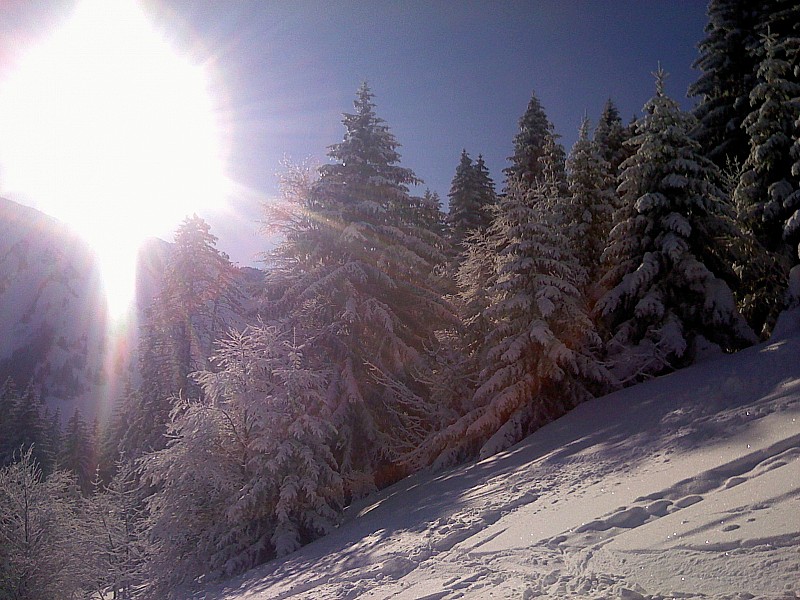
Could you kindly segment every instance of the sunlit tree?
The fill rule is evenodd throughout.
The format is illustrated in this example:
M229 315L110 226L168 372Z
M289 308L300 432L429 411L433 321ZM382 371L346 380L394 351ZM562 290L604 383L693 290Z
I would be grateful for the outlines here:
M216 248L216 238L205 221L196 215L185 219L177 229L174 244L166 260L161 288L148 308L140 325L139 362L140 385L128 391L117 416L124 424L120 450L131 460L149 451L163 448L166 444L166 429L173 400L178 396L196 396L201 390L189 376L194 371L206 368L215 341L232 327L242 327L244 323L244 304L246 297L242 277L226 255Z
M277 289L286 290L271 310L273 314L295 327L300 339L310 340L309 360L332 369L328 393L337 434L336 456L349 495L360 495L403 474L398 465L401 455L414 447L432 426L438 414L418 376L425 371L429 352L437 346L435 331L456 321L452 311L431 282L431 273L446 260L434 231L421 231L408 187L419 182L412 171L399 165L398 144L385 122L376 115L372 92L362 84L355 101L355 111L344 115L345 134L343 141L330 147L331 164L323 165L316 174L298 170L286 179L285 204L274 208L271 218L286 238L274 257L273 279Z
M158 490L149 499L149 534L154 544L148 570L153 582L148 594L153 597L181 597L177 586L193 583L200 575L210 578L241 572L273 557L283 555L334 529L343 504L342 484L332 450L335 434L326 398L330 373L306 367L305 347L299 346L283 331L260 324L223 340L213 360L216 370L198 373L204 399L175 406L171 428L173 438L168 447L145 457L141 463L146 481Z
M488 298L482 316L487 326L485 339L480 350L480 369L477 388L465 414L426 441L417 452L420 458L435 459L437 464L446 464L471 456L488 456L508 447L547 422L560 416L579 403L591 397L609 383L608 375L597 359L600 341L589 315L581 291L586 275L572 251L570 242L559 230L564 216L557 213L565 204L546 195L554 190L541 182L531 188L518 181L499 201L494 219L485 239L474 246L483 256L495 257L488 280Z

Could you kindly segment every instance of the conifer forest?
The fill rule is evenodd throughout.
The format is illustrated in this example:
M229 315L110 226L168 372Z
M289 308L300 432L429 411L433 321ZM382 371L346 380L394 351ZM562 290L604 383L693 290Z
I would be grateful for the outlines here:
M800 262L800 3L790 1L711 0L695 67L700 75L688 90L695 108L682 110L661 67L654 74L651 96L634 120L625 122L611 99L599 115L584 116L573 148L564 148L535 92L521 112L506 169L490 174L478 147L454 157L452 183L446 199L431 191L415 196L420 179L402 163L400 143L380 115L380 92L362 83L342 121L341 140L327 148L328 163L283 165L280 202L264 204L264 221L279 242L256 277L233 265L203 218L189 216L178 226L161 287L145 313L138 341L136 376L124 381L111 417L102 423L79 411L63 416L46 406L34 381L0 381L0 600L52 598L176 598L197 582L225 579L288 553L336 529L350 503L424 469L438 470L496 455L585 401L677 370L715 353L732 353L769 338L779 314L787 307L790 273Z

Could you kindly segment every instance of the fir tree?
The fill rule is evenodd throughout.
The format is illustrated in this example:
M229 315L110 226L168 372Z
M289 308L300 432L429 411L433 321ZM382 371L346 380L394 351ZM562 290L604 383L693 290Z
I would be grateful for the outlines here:
M623 124L618 109L610 98L605 103L594 132L593 139L602 158L606 161L610 175L615 181L618 174L621 163L630 156L630 152L625 143L629 138L628 129Z
M755 239L751 253L742 267L747 285L742 292L749 320L755 328L765 333L770 330L783 306L789 269L798 262L796 247L798 239L787 226L796 208L796 197L793 192L800 187L800 178L792 173L792 146L799 133L795 125L800 116L800 78L795 70L798 59L796 38L780 38L771 32L763 37L761 51L762 58L757 70L757 82L750 95L751 111L742 123L750 141L750 152L744 164L740 179L734 195L740 220Z
M794 124L800 117L800 79L795 75L792 62L796 57L787 54L787 43L781 43L774 34L763 37L763 58L758 67L758 82L750 94L752 110L744 121L743 125L750 141L750 152L744 164L744 171L735 195L744 217L761 243L771 252L779 254L788 253L781 232L789 213L785 205L786 199L798 185L798 180L792 174L791 148L798 134Z
M59 459L59 466L75 475L78 484L83 492L87 494L91 491L96 464L95 448L92 442L92 435L82 417L80 411L76 408L69 420L64 434L62 450Z
M588 315L580 290L586 274L573 255L569 243L556 226L564 220L557 212L562 203L546 196L552 189L541 183L530 189L518 181L500 201L484 247L488 255L497 257L488 292L491 296L483 315L491 323L482 351L479 384L472 400L472 409L420 448L420 455L439 456L438 464L445 464L469 454L489 455L508 447L535 429L592 396L609 382L607 374L592 353L599 348L600 340Z
M719 177L715 164L702 156L698 143L689 136L695 121L664 93L664 71L658 70L656 81L656 95L644 105L644 118L638 122L636 136L631 140L637 152L624 163L620 186L627 218L615 227L604 260L613 266L603 280L613 288L600 299L597 309L606 320L611 335L608 345L619 379L636 378L688 364L703 347L713 343L725 350L735 350L753 342L755 338L739 313L727 282L736 279L726 252L728 239L738 236L728 205L716 184Z
M699 97L699 102L694 112L698 120L698 126L695 133L704 154L720 168L725 168L729 163L742 165L749 154L749 141L742 125L750 110L749 93L754 86L757 61L752 51L758 44L758 33L763 16L763 4L739 0L711 0L708 6L708 23L705 29L707 37L699 44L700 56L692 66L702 72L697 81L689 87L689 95Z
M9 465L20 458L21 453L31 449L32 458L47 476L55 467L57 444L58 440L53 437L52 423L46 407L37 388L31 383L21 393L16 387L13 381L9 378L0 389L0 466Z
M520 182L525 185L531 185L536 181L542 181L545 166L542 161L545 145L550 137L555 144L555 136L552 125L548 119L540 102L534 93L531 98L527 108L519 122L519 131L514 139L514 153L509 159L511 165L504 170L509 187L515 182Z
M458 247L462 247L467 236L472 232L486 231L491 219L490 207L495 203L494 185L484 161L480 156L475 164L464 149L451 184L449 196L449 205L448 222L453 243Z
M176 396L196 396L200 389L189 376L193 372L205 368L215 340L230 328L243 326L242 304L246 296L236 270L227 256L216 248L216 238L205 221L195 215L184 220L176 231L174 248L167 260L162 287L145 314L140 329L139 358L140 386L128 391L117 416L125 427L111 426L124 431L118 449L132 461L147 452L163 448L166 444L166 430L173 401Z
M314 339L312 363L334 367L329 393L338 435L337 459L349 493L356 496L397 478L399 457L422 438L437 415L416 375L425 370L428 350L436 347L435 331L456 321L452 311L431 283L431 275L445 259L434 232L420 230L418 218L408 211L414 203L407 188L418 181L412 171L399 165L398 144L383 120L376 115L372 92L364 85L358 90L354 113L344 115L345 135L343 141L329 148L334 163L320 167L318 180L303 176L287 179L286 204L272 215L287 240L276 252L273 279L284 292L272 313L296 327L300 339Z
M567 164L569 192L563 208L565 233L573 247L578 261L587 274L587 287L600 278L600 259L605 249L614 211L614 197L610 192L612 178L609 172L609 164L602 156L598 144L589 138L589 120L585 117L580 128L579 137L572 149Z

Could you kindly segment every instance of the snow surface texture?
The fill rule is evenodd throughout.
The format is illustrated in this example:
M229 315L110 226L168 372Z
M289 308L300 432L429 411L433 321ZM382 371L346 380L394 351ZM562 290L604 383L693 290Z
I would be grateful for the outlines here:
M800 338L796 311L794 328L783 323L788 336L584 404L506 452L476 464L441 473L417 475L364 500L351 508L339 530L285 558L261 567L223 585L209 586L199 597L217 600L331 599L580 598L665 599L670 598L726 600L800 598Z

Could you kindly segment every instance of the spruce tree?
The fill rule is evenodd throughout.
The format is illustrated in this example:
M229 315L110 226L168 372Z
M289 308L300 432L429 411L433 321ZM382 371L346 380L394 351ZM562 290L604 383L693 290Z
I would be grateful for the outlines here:
M512 164L504 170L509 189L514 181L530 186L536 181L542 181L545 166L542 161L545 146L549 137L555 145L555 136L552 125L548 119L540 102L534 92L526 110L519 122L519 130L514 139L514 154L508 159Z
M608 162L603 158L597 143L589 138L589 120L585 117L580 128L579 137L572 149L567 164L569 192L563 209L565 234L573 246L578 261L587 274L587 287L600 279L600 259L605 249L614 211L614 197L610 195L611 179Z
M463 249L464 242L471 232L478 232L485 231L491 220L491 207L495 201L494 184L481 155L474 163L464 149L451 184L451 189L448 195L449 201L448 223L453 244L459 248Z
M738 349L754 341L754 335L738 312L728 281L735 282L735 275L728 260L727 241L739 235L724 197L716 184L719 176L716 166L702 155L699 144L689 136L695 123L664 91L665 72L659 70L656 79L656 95L644 105L644 118L637 122L636 135L632 140L637 152L624 163L620 186L627 218L614 228L604 259L612 267L603 280L611 289L599 301L597 310L606 321L610 335L608 346L618 377L623 380L655 374L690 363L705 347L714 344L728 351Z
M318 180L294 178L286 191L287 204L273 214L286 240L275 253L274 285L286 292L272 309L272 314L296 327L300 339L313 339L315 351L311 360L333 368L329 394L338 435L337 458L349 495L359 495L402 476L398 463L403 453L413 448L432 426L438 412L416 376L425 370L427 352L436 347L435 331L456 322L454 314L431 283L431 273L446 260L434 232L420 232L418 218L408 212L413 203L408 186L419 182L412 171L399 165L398 144L385 122L376 115L371 90L362 84L355 101L355 112L344 116L345 135L343 141L330 147L329 155L334 162L320 167Z
M82 491L87 495L91 490L96 464L95 448L93 444L91 433L78 408L76 408L68 422L64 433L62 450L59 459L59 466L65 470L73 473Z
M488 332L481 351L478 387L471 402L473 408L423 445L418 452L420 456L438 457L438 464L445 464L469 455L487 456L506 448L545 423L560 416L579 403L591 397L609 383L608 375L594 354L599 348L600 340L589 317L581 291L586 275L572 252L570 243L560 231L563 215L557 213L563 204L559 199L546 197L554 189L540 182L531 188L519 181L500 200L486 241L476 247L485 256L495 256L488 292L489 298L482 317L489 322Z
M131 461L150 451L163 448L167 441L165 436L173 401L177 396L196 397L201 390L189 375L195 371L205 369L215 341L231 328L243 328L243 303L246 297L241 278L227 255L216 248L217 240L204 220L196 215L185 219L176 230L173 249L167 259L161 288L144 314L140 328L138 365L141 383L137 388L128 390L117 417L125 427L111 426L124 431L118 448Z
M790 213L785 204L786 199L798 186L799 179L792 175L792 147L798 135L795 124L800 117L800 80L794 72L793 61L797 61L796 50L792 50L784 40L779 40L775 34L769 34L763 38L763 57L759 65L757 74L758 80L750 95L751 111L745 119L743 125L750 141L750 152L744 164L744 170L735 197L745 220L752 228L759 241L771 252L779 255L794 254L786 246L781 234L784 225Z
M700 98L694 113L699 123L694 133L704 154L720 168L725 168L729 164L743 164L749 153L748 137L742 125L750 110L749 94L755 83L757 60L753 52L758 43L758 34L763 16L763 3L755 3L744 0L711 0L708 6L708 22L705 29L706 37L699 45L700 56L692 66L701 71L698 80L689 87L688 95Z
M619 171L619 167L624 160L629 157L630 153L625 143L629 137L627 128L623 124L618 109L612 100L608 99L604 105L596 127L594 133L593 139L602 158L607 162L610 175L616 180Z
M800 188L800 178L792 172L792 147L798 135L797 122L800 117L800 75L797 71L798 57L796 37L779 37L771 32L762 37L761 60L758 67L756 84L750 94L751 111L742 123L748 136L750 149L734 194L740 220L747 231L755 238L750 247L750 253L742 267L746 284L742 292L744 306L751 324L764 335L770 330L783 306L789 269L798 262L797 249L798 235L789 224L798 204L795 191Z

